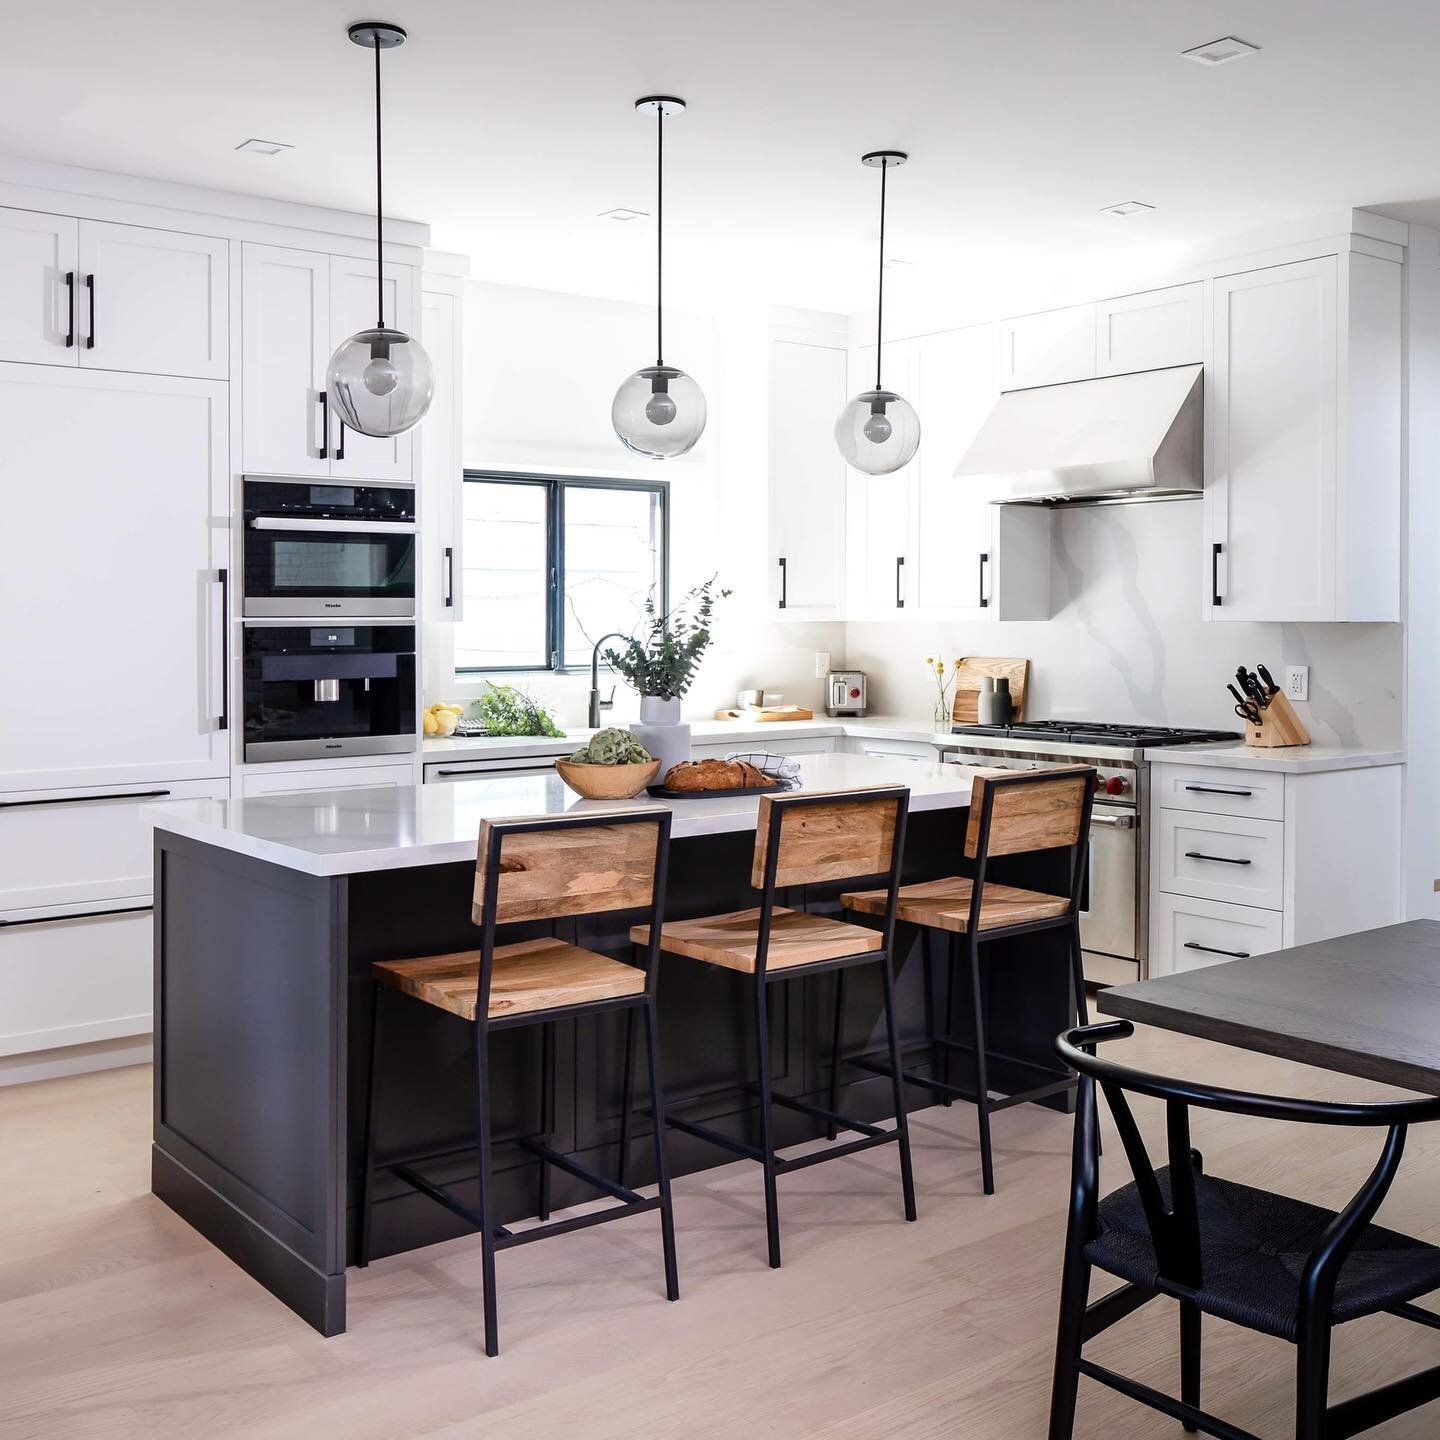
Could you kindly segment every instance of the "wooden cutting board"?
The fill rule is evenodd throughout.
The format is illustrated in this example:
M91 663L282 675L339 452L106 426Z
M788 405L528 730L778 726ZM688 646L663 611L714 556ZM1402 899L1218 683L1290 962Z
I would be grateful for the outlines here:
M965 657L960 661L955 680L952 705L952 717L955 724L978 724L978 702L982 677L1008 678L1013 707L1012 722L1024 719L1029 663L1027 658Z
M813 711L805 707L796 705L783 705L781 706L754 706L717 710L714 717L718 720L743 720L758 723L813 720Z

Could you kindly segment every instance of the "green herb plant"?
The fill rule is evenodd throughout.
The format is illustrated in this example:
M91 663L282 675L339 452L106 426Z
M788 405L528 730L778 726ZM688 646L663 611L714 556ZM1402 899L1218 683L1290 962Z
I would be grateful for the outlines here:
M488 736L539 736L563 738L565 733L557 727L549 710L536 702L527 694L510 685L487 682L488 689L472 703L476 716Z
M642 696L666 699L682 697L693 683L701 658L712 641L711 620L715 603L733 593L727 589L716 589L717 576L713 576L691 590L665 615L658 614L653 592L645 600L639 635L630 637L621 650L607 648L604 653L605 662Z

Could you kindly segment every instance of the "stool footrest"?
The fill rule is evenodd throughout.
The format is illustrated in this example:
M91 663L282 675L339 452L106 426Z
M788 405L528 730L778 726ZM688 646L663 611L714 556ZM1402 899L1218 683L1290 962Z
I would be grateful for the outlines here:
M561 1170L618 1200L632 1205L644 1198L634 1191L592 1171L541 1142L529 1137L518 1140L520 1146L541 1160Z
M992 1098L987 1095L987 1106L992 1113L1024 1103L1031 1103L1073 1088L1078 1084L1075 1076L1058 1077L1044 1084ZM973 1104L978 1102L973 1089L918 1074L914 1071L902 1069L900 1078L907 1083L928 1089L934 1093L958 1098ZM862 1057L852 1057L846 1062L858 1068L880 1075L889 1076L892 1072L888 1065Z
M399 1164L392 1167L393 1173L419 1191L467 1221L477 1230L483 1229L483 1219L478 1211L459 1200L446 1188L435 1184L424 1177L407 1164ZM496 1226L492 1234L497 1242L508 1239L512 1233L504 1227Z
M777 1157L774 1163L777 1171L781 1173L802 1169L827 1161L843 1157L899 1140L901 1132L897 1129L879 1131L872 1135L865 1135L857 1139L828 1145L824 1148L798 1156L785 1158Z
M732 1138L710 1127L687 1120L671 1113L667 1110L663 1116L665 1124L749 1159L757 1161L763 1160L763 1152L758 1148Z
M518 1231L507 1231L496 1239L497 1249L506 1249L630 1216L659 1209L663 1202L658 1195L650 1198L638 1197L634 1202L624 1203L546 1223Z
M805 1115L831 1123L840 1128L855 1131L866 1136L888 1136L891 1132L865 1122L848 1118L827 1108L781 1094L772 1092L771 1099L773 1104L784 1107ZM752 1084L749 1088L753 1094L758 1092L758 1087Z

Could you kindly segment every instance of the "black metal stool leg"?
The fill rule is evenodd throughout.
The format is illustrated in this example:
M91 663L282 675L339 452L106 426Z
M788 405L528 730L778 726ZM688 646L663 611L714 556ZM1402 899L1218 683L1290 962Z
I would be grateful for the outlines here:
M494 1196L491 1173L490 1118L490 1097L488 1031L478 1024L475 1028L475 1067L477 1114L476 1121L476 1141L481 1239L485 1353L492 1357L498 1355L498 1314L495 1273L495 1229L493 1213Z
M553 1021L541 1025L541 1117L540 1124L542 1137L548 1139L554 1128L553 1112L555 1057L555 1025ZM542 1160L539 1164L537 1207L537 1216L542 1221L550 1219L551 1166Z
M945 947L946 963L945 1023L944 1034L946 1039L953 1041L955 1036L956 1020L957 973L960 942L960 936L951 934ZM943 1047L941 1081L948 1086L952 1083L951 1068L952 1047L948 1045Z
M832 1033L831 1068L828 1107L832 1113L838 1111L840 1070L843 1041L847 969L841 968L836 971L835 1001ZM833 1141L837 1135L837 1127L834 1121L828 1121L826 1129L827 1139Z
M1179 1302L1180 1322L1181 1400L1196 1409L1200 1408L1201 1384L1201 1312L1193 1302L1183 1300ZM1196 1433L1194 1425L1184 1424L1183 1428L1190 1433Z
M935 942L935 932L932 926L921 926L922 956L922 975L924 994L923 1009L926 1034L930 1039L931 1073L936 1080L948 1079L948 1050L939 1040L937 1008L935 1002L933 947ZM939 1102L948 1108L952 1103L952 1096L942 1091Z
M365 1132L363 1184L358 1243L358 1265L363 1268L369 1265L372 1236L372 1218L377 1100L377 1063L380 1027L379 1018L384 986L372 985L372 1007Z
M1083 948L1078 923L1070 927L1069 943L1076 1009L1079 1024L1086 1027L1089 1023L1089 1016L1083 964Z
M654 1159L658 1185L667 1298L672 1302L679 1299L678 1273L670 1183L665 1152L664 1098L660 1069L657 1007L652 996L646 1000L645 1012L647 1059L653 1128ZM636 1012L632 1009L627 1012L627 1031Z
M625 1033L624 1037L622 1097L617 1180L622 1187L626 1186L631 1136L631 1120L634 1103L634 1035L637 1010L629 1007L625 1012ZM664 1127L663 1112L652 1095L652 1113L657 1130Z
M770 1268L779 1268L781 1263L779 1235L775 1155L772 1131L772 1099L766 980L758 975L754 982L754 1002L759 1089L759 1127L761 1156L764 1180L768 1256Z
M917 1217L907 1113L905 1106L898 1031L895 1014L893 969L891 957L887 953L882 962L885 1019L900 1162L904 1211L906 1221L914 1221Z
M978 936L970 935L967 939L974 1021L975 1090L982 1166L982 1180L984 1193L989 1196L995 1192L990 1124L985 1025Z

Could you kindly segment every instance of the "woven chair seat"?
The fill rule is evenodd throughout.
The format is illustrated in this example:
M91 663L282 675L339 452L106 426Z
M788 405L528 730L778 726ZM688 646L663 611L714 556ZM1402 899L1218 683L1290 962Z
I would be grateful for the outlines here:
M1201 1244L1202 1282L1195 1299L1201 1311L1291 1342L1296 1341L1299 1281L1304 1266L1336 1212L1297 1200L1216 1177L1197 1175L1197 1206ZM1332 1318L1339 1324L1369 1315L1440 1288L1440 1248L1373 1224L1364 1227L1338 1275ZM1160 1275L1137 1188L1133 1182L1103 1199L1099 1206L1099 1237L1086 1246L1086 1256L1095 1267L1152 1289ZM1168 1167L1156 1172L1168 1208L1170 1201Z

